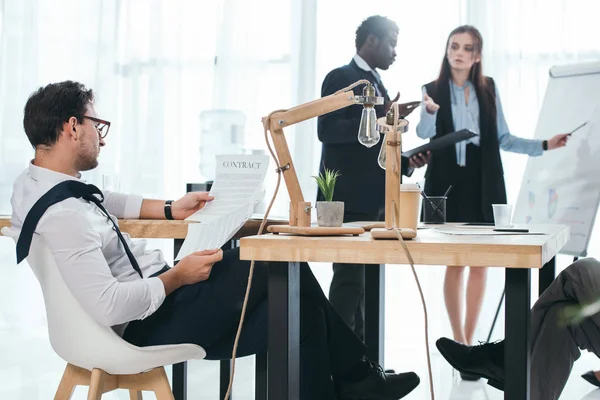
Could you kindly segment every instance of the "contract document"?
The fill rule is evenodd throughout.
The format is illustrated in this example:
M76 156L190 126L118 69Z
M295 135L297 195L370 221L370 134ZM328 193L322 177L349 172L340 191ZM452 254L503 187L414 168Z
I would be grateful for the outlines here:
M219 248L229 241L252 215L256 204L260 202L264 196L263 183L269 164L269 157L265 155L216 155L217 163L215 178L210 193L215 199L185 220L197 222L188 224L188 232L185 240L175 259L178 260L194 252Z

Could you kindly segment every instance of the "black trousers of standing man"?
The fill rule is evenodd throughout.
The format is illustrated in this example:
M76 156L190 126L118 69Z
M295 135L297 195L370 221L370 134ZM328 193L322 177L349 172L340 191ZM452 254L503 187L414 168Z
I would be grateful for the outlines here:
M141 346L187 343L198 344L206 350L208 359L230 359L246 288L250 263L239 259L239 248L224 252L223 261L215 264L208 280L179 288L168 296L156 312L145 319L131 322L125 330L124 339L133 344ZM327 299L307 263L300 263L300 399L335 399L333 381L343 376L363 360L367 349L335 311ZM268 268L270 263L256 262L246 315L238 347L237 354L241 357L266 351L268 341ZM281 268L287 268L287 263L279 263Z
M329 300L331 304L341 317L362 341L364 341L365 299L365 264L349 264L333 263L333 276L329 293ZM372 216L357 213L347 212L344 216L344 222L365 221L375 221L380 219L382 213L378 216Z

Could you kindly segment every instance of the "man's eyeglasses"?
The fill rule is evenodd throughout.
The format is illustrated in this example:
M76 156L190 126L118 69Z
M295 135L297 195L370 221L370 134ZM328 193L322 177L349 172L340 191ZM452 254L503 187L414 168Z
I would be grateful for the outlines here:
M97 118L84 115L82 118L86 118L94 122L95 122L94 126L97 131L100 138L103 139L107 136L110 128L111 123L108 121Z

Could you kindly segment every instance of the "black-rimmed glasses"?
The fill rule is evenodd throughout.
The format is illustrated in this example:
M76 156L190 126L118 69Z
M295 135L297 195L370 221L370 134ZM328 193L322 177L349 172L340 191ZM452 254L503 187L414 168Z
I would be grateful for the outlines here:
M110 128L111 122L97 118L85 115L84 114L83 118L86 118L94 122L95 122L94 126L97 131L100 138L103 139L107 136Z

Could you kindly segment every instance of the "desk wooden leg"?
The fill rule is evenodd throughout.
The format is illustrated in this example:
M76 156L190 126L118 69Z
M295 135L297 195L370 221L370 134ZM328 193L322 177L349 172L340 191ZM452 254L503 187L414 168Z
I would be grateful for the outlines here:
M269 266L269 274L268 291L269 295L268 306L269 319L268 324L268 361L267 372L268 398L280 400L297 400L299 396L299 334L300 312L299 305L300 267L298 262L289 262L289 268L282 268L281 264Z
M184 363L179 363L172 366L172 377L173 395L175 400L187 400L187 362L182 362ZM184 240L182 239L174 239L174 257L176 257L183 244Z
M543 293L550 285L554 281L556 274L556 257L554 257L549 261L547 262L539 272L539 295L540 297Z
M505 381L504 400L530 400L530 347L529 342L530 320L530 306L531 274L529 269L506 268L505 332Z
M384 335L385 331L384 327L385 313L385 264L366 265L365 272L365 321L364 325L365 343L367 347L367 358L384 366Z

